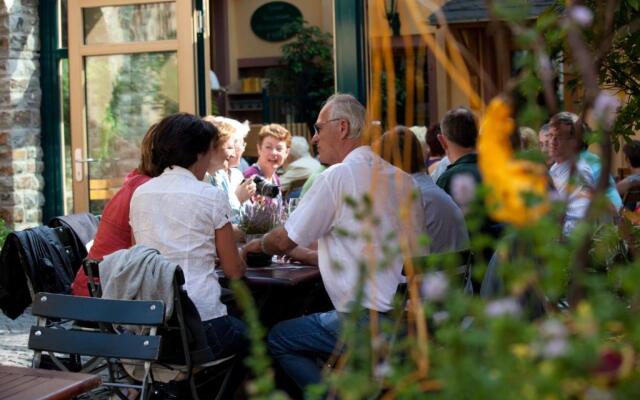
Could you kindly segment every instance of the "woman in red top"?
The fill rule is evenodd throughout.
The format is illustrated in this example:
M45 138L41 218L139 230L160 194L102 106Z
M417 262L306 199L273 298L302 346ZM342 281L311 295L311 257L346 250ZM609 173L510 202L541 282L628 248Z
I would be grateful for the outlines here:
M86 258L97 260L102 260L105 256L122 249L127 249L132 246L132 232L129 222L129 208L131 198L136 188L155 176L151 154L152 144L156 129L156 123L148 129L141 143L141 157L139 166L128 174L121 188L107 204L103 212L93 244ZM72 295L89 296L88 283L88 278L83 269L79 268L71 287Z

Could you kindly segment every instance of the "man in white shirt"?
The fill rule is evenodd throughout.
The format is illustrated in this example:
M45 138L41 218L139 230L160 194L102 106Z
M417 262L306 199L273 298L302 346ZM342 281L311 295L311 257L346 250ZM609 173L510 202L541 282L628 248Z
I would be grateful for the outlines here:
M402 278L402 256L384 253L384 245L393 248L402 240L412 243L420 232L423 219L420 199L413 199L413 183L410 176L382 159L362 143L361 136L365 127L365 109L352 95L336 94L329 98L318 116L312 141L317 145L320 162L330 165L317 179L283 227L276 228L259 241L249 242L242 253L263 251L268 254L285 254L298 246L307 246L318 240L318 262L324 285L336 310L310 315L280 323L273 327L268 338L268 347L271 354L289 376L302 388L321 381L321 371L314 356L326 356L334 352L344 315L358 309L365 309L383 314L392 309L392 299ZM362 263L368 265L361 300L356 303ZM370 209L366 204L365 198L370 200ZM390 241L388 234L395 236Z
M578 158L579 152L579 145L576 135L574 122L570 113L562 112L555 115L550 121L547 135L549 156L554 162L549 172L555 188L563 199L567 201L567 207L563 227L563 235L568 236L574 229L578 221L584 217L591 201L592 193L595 186L592 170L585 162Z

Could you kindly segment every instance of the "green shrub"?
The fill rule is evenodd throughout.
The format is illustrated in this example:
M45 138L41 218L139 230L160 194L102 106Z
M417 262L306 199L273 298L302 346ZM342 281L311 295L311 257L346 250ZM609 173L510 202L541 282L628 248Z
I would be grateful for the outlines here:
M6 238L11 231L7 226L5 222L1 217L0 219L0 248L2 247Z

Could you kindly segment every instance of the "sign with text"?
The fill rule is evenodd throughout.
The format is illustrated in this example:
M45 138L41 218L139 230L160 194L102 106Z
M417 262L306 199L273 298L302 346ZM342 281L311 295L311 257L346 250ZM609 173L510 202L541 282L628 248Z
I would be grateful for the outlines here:
M286 25L293 22L297 19L302 19L302 13L297 7L289 3L278 1L274 1L265 4L256 9L251 18L251 29L260 38L267 41L275 42L287 40L293 36L293 32L285 32L282 28Z

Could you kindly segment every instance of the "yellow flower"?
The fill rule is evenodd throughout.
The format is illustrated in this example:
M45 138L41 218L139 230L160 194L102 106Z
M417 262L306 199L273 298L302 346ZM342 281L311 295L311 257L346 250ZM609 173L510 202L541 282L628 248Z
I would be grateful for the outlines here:
M547 195L548 186L546 168L542 165L528 161L515 159L509 136L514 132L515 124L511 116L512 112L511 107L503 100L495 97L490 103L481 122L479 139L478 143L479 167L483 178L483 182L488 188L485 201L489 211L494 219L520 226L536 221L548 212L549 206Z

